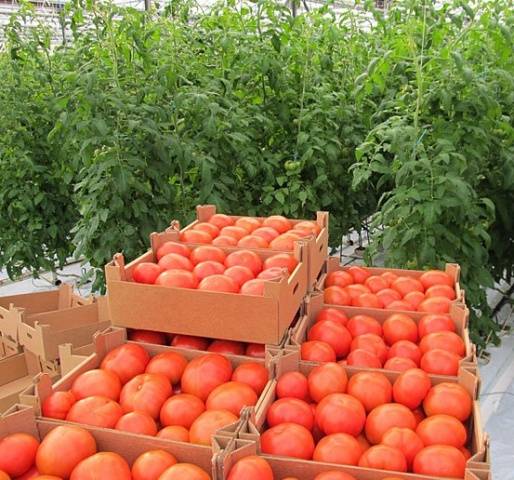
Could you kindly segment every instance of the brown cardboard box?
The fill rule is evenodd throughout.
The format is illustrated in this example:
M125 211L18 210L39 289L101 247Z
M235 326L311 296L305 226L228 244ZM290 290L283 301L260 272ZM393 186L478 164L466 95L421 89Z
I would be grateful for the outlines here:
M105 267L111 317L113 325L123 327L144 329L172 333L275 345L279 343L300 309L307 287L306 248L299 242L294 253L299 263L289 277L266 282L263 296L257 296L218 292L211 292L136 283L132 281L132 272L139 263L155 261L155 252L159 245L168 240L168 234L153 234L152 239L152 249L127 265L120 253ZM263 259L276 254L273 250L256 252ZM227 253L237 249L223 248Z

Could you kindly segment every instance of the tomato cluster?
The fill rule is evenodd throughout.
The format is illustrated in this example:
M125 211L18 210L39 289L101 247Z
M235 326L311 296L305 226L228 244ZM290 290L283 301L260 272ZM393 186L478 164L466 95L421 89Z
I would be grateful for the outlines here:
M62 480L66 479L77 480L111 479L122 480L210 480L211 476L199 467L189 463L179 463L174 455L163 450L152 450L144 453L137 458L130 467L127 461L117 453L104 451L98 452L96 441L92 434L81 427L69 425L62 425L52 429L41 442L29 434L17 433L9 435L0 440L0 480Z
M357 266L352 266L346 269L334 271L328 274L325 280L324 298L326 303L339 305L407 311L416 311L430 313L448 313L452 301L456 299L455 287L452 278L445 272L438 270L431 270L424 273L418 279L407 276L399 276L391 272L386 272L380 275L373 275L368 269Z
M313 368L306 376L299 372L289 372L279 378L276 387L276 398L267 411L267 428L261 435L261 451L267 454L392 471L406 472L443 477L462 478L469 452L465 447L468 437L467 429L464 423L472 413L472 398L460 384L445 382L433 386L426 372L419 369L410 369L402 373L392 382L381 372L360 372L348 379L344 367L336 363L326 363ZM229 480L252 480L257 477L236 474L244 467L239 467L229 476ZM274 478L263 476L258 479ZM351 480L353 476L342 477Z
M460 361L467 354L464 340L457 334L454 322L448 314L428 314L422 317L417 324L410 316L404 313L393 313L382 324L370 315L359 314L348 318L346 314L340 310L328 307L321 310L315 318L315 322L308 332L306 341L301 346L301 360L320 362L333 362L338 360L345 364L358 367L379 368L396 371L419 367L430 374L457 375Z

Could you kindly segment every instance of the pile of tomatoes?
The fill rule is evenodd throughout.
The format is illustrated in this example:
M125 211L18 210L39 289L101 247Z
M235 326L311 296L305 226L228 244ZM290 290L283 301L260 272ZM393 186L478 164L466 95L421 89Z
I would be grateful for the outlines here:
M430 270L420 275L419 279L407 276L399 276L391 272L386 272L380 275L372 275L369 269L357 266L352 266L346 269L334 271L328 274L325 280L324 298L326 303L339 305L407 311L416 311L430 313L448 313L452 302L456 297L454 281L446 272L438 270Z
M464 447L469 439L465 423L472 413L472 397L460 384L445 382L433 386L426 372L419 369L411 369L401 373L393 383L381 372L360 372L348 379L344 367L336 363L326 363L313 368L306 376L299 372L289 372L279 378L276 387L276 398L267 411L267 428L260 436L262 453L337 464L357 466L390 471L407 472L441 477L462 478L470 452ZM241 472L229 474L229 480L271 480L273 475L252 476L240 466ZM339 477L345 480L355 480L352 475ZM395 477L384 475L378 480Z
M136 283L154 284L169 287L174 287L251 295L264 295L264 281L280 279L287 276L294 271L298 263L292 254L284 253L278 253L263 260L255 251L245 249L234 251L227 254L223 249L213 246L199 246L192 249L181 243L169 241L163 244L156 252L157 263L147 262L139 263L134 269L132 276Z
M301 346L301 360L320 362L334 362L338 360L347 365L372 368L384 368L388 370L401 371L418 367L431 374L450 375L457 375L461 359L466 355L465 341L456 333L455 323L448 314L426 314L417 323L406 313L393 313L382 324L370 315L359 314L349 317L340 310L331 307L320 310L316 317L314 325L308 330L307 339Z

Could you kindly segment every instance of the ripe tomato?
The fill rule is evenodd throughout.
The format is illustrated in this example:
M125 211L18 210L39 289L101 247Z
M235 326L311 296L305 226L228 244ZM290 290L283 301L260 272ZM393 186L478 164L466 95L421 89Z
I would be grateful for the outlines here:
M162 345L166 345L166 335L162 332L158 332L147 330L136 329L128 330L128 339L131 341L154 344Z
M259 279L266 280L275 279L279 279L283 277L287 278L288 274L287 270L285 268L275 267L271 267L273 268L266 269L259 273L257 277Z
M194 267L193 272L198 281L202 281L205 278L212 275L219 275L223 274L225 270L225 266L221 263L214 261L206 261L199 263Z
M309 230L314 234L317 236L321 232L321 228L319 224L317 222L313 221L301 221L295 224L294 223L294 228L297 229L305 229Z
M117 422L124 412L119 404L113 400L99 396L91 396L78 401L70 409L66 418L67 421L74 422L106 428L114 428Z
M416 421L416 426L420 424L419 423L427 416L424 413L422 408L420 407L412 411L415 417Z
M418 307L418 311L423 312L436 314L437 313L443 314L448 313L450 309L451 301L447 297L443 297L439 296L440 297L431 297L424 300Z
M315 416L316 425L327 435L335 433L346 433L356 437L362 430L366 421L366 413L364 407L360 401L353 396L341 393L333 393L323 398L317 405Z
M328 273L325 282L325 288L332 286L338 286L342 288L346 287L354 283L352 275L346 271L339 270Z
M286 218L280 215L272 215L267 218L262 222L262 226L266 227L270 227L277 231L280 234L284 233L292 228L291 222Z
M460 450L463 454L467 462L471 457L471 452L465 447L461 447Z
M208 339L201 337L185 335L175 335L171 343L171 346L181 348L187 349L206 350L210 342Z
M235 265L239 265L244 266L250 269L255 276L262 270L262 261L260 257L254 252L250 250L239 250L229 254L226 258L224 263L227 268L231 267Z
M403 372L410 369L419 367L415 362L408 358L398 357L394 357L389 359L388 359L384 365L383 369L394 371Z
M120 395L120 403L124 412L138 411L146 413L154 419L158 419L160 410L166 399L173 394L169 380L165 375L156 373L146 373L138 375L124 385Z
M314 423L314 414L310 405L305 401L295 398L281 398L272 403L267 413L267 422L270 427L285 423L294 423L303 426L309 430L312 430Z
M410 304L412 308L410 309L413 310L417 310L419 306L425 299L425 294L422 293L418 291L414 291L405 295L404 299L403 300Z
M458 373L460 360L459 356L451 352L439 349L433 349L425 353L422 357L420 363L420 368L431 374L445 375L456 376Z
M380 291L389 287L389 285L386 280L382 277L378 275L372 275L365 280L364 285L368 287L370 289L372 293L376 293Z
M100 369L93 369L80 374L75 380L72 385L71 391L76 400L78 400L92 396L102 396L117 401L119 397L122 387L121 382L117 375L111 371Z
M387 283L390 288L394 281L398 279L398 275L395 274L389 271L386 271L380 275Z
M146 373L158 374L162 374L166 376L172 384L178 383L187 364L187 359L182 355L180 353L167 351L156 355L152 357L146 368Z
M315 321L320 322L326 320L331 320L340 323L344 326L348 323L348 318L345 313L340 310L331 307L327 307L320 310L317 315Z
M239 459L230 470L228 475L227 480L273 480L274 478L273 472L268 462L262 458L257 456L250 456Z
M381 363L383 363L386 361L387 353L387 348L382 338L377 335L373 334L364 334L354 338L351 343L351 350L363 349L368 351L378 357Z
M274 229L270 227L260 227L256 229L251 233L255 236L259 236L265 240L269 243L273 240L279 236L279 233Z
M412 311L413 309L412 305L408 302L404 300L399 300L401 301L394 301L388 304L385 308L389 310Z
M323 472L319 474L314 477L314 480L356 480L355 477L346 473L338 471L331 470L329 471ZM290 480L294 480L296 479L292 479Z
M373 444L377 444L381 442L384 433L393 427L400 427L407 428L414 430L416 426L416 421L414 415L408 408L403 405L394 403L389 403L377 407L370 412L366 420L365 430L368 441Z
M413 466L413 472L419 474L441 477L462 478L464 477L466 465L466 460L462 452L458 449L454 447L445 445L434 445L426 447L418 453L414 459Z
M422 355L420 348L414 343L410 341L406 340L400 340L392 345L388 352L388 359L396 357L407 358L413 361L418 366Z
M422 274L419 280L423 285L425 289L427 289L435 285L446 285L452 287L454 283L449 275L445 272L438 270L431 270Z
M131 472L133 480L158 480L161 474L169 467L177 463L176 459L172 454L162 450L152 450L144 453L137 457L132 466Z
M202 244L210 244L214 238L210 234L206 232L201 230L196 230L190 229L180 233L180 240L185 243Z
M219 236L214 239L213 238L212 244L213 246L222 247L233 247L237 246L238 241L235 237L227 235L219 235Z
M211 216L208 222L214 225L220 229L225 228L223 227L234 225L235 221L233 217L223 214L218 213Z
M359 284L363 284L366 280L368 278L371 276L371 273L366 269L362 267L356 266L351 266L346 269L346 270L349 274L350 273L355 283Z
M115 426L115 429L144 435L155 436L158 430L155 421L148 414L138 411L125 413L118 421Z
M422 338L427 335L431 333L435 333L445 331L455 332L456 330L455 324L450 316L442 314L430 314L422 317L418 324L418 328L419 338Z
M382 327L380 323L374 318L370 316L366 315L355 315L348 320L346 327L352 336L354 337L368 333L375 334L382 337Z
M330 286L324 290L324 302L328 304L333 304L338 305L347 306L351 305L352 301L351 297L348 292L344 289L338 286Z
M389 346L401 340L407 340L416 343L418 340L418 329L416 324L412 318L405 314L399 313L390 315L385 321L383 325L383 332L385 341Z
M390 382L384 374L377 372L360 372L351 377L349 381L347 390L348 394L358 399L362 404L367 412L369 412L378 406L383 404L390 403L392 398L392 387Z
M115 348L105 356L101 364L101 368L105 370L110 371L117 375L120 380L124 384L136 375L144 372L149 361L150 357L146 350L142 347L136 344L127 343Z
M248 385L244 383L234 381L230 381L216 387L209 395L206 402L206 406L207 410L226 410L239 417L240 414L243 407L248 406L252 406L256 404L258 399L256 392Z
M362 454L358 464L360 467L378 469L392 471L407 472L407 461L404 454L399 449L384 445L375 445Z
M408 466L410 467L417 453L424 448L424 444L418 435L414 431L407 428L402 428L394 427L385 432L382 438L382 444L400 450L404 455L407 461Z
M14 480L33 480L40 476L35 466L32 466L26 473L20 476L16 477L16 479ZM4 474L4 478L0 473L0 479L5 480L11 480L11 477L9 476L4 472L1 472ZM60 477L56 477L54 478L58 478Z
M422 403L432 385L428 374L424 371L416 368L405 371L396 379L393 385L393 395L395 402L406 406L412 410L419 407Z
M334 393L345 393L348 381L347 375L344 367L336 363L330 362L332 363L326 363L313 368L308 376L309 394L313 401L319 402L328 395Z
M268 248L268 242L260 236L254 235L247 235L238 241L237 247L244 248L263 249Z
M330 345L338 358L344 358L349 353L352 340L350 332L342 325L340 323L329 320L315 323L309 331L308 336L308 340L315 340L322 341Z
M450 300L455 300L456 296L455 291L452 287L445 285L435 285L428 288L425 294L427 298L434 297L446 297Z
M243 284L240 289L240 293L245 295L264 296L265 280L259 278L250 280Z
M170 440L184 442L189 443L189 431L185 427L173 425L174 426L167 426L160 430L156 435L158 438L162 438Z
M202 231L208 233L213 239L215 238L219 235L220 229L216 226L211 223L205 222L200 222L195 224L192 228L193 230L198 231Z
M370 445L365 436L362 432L361 434L356 437L356 439L361 447L362 451L363 452L370 448L371 445Z
M318 442L313 453L313 460L315 461L339 464L352 465L357 465L362 454L362 449L358 441L351 435L344 433L334 433L336 434L327 435Z
M172 253L178 254L189 258L191 254L191 250L185 245L179 242L167 241L160 246L157 250L156 255L157 260L159 260L167 254Z
M125 460L118 454L111 452L101 452L95 454L88 458L81 461L75 468L70 476L70 480L95 480L101 478L115 478L118 480L131 480L132 478L129 466Z
M454 417L442 414L438 414L426 418L420 422L416 429L416 432L423 442L425 446L436 445L449 445L459 448L465 445L467 438L467 434L466 429L462 423Z
M211 480L211 477L203 470L199 467L195 465L187 463L178 463L172 466L165 470L158 480Z
M190 442L196 444L211 445L211 437L220 429L230 424L234 423L238 420L238 416L226 410L207 410L198 417L192 424L189 432Z
M255 277L252 271L247 267L239 265L235 265L226 269L223 274L233 279L239 288L245 283L250 280L254 279Z
M159 267L161 267L161 270L176 270L174 269L192 271L194 266L190 259L181 255L173 253L169 253L161 258L158 263Z
M0 439L0 470L4 472L8 475L14 477L22 475L30 469L35 460L39 445L39 441L31 435L24 433L14 433Z
M352 366L374 368L382 368L382 364L378 356L371 352L361 348L357 348L359 349L352 350L346 359L347 365Z
M207 351L212 352L220 353L222 354L243 355L245 351L245 347L243 343L234 341L226 340L214 340L207 349Z
M46 417L64 420L66 417L71 407L76 401L75 397L71 391L58 391L53 393L44 400L42 406L42 415Z
M400 294L397 291L390 288L386 288L376 293L376 295L380 301L381 301L384 306L384 308L388 308L391 303L398 301L400 301L402 298Z
M219 354L214 353L210 353L193 359L186 367L182 376L181 383L182 392L194 395L205 401L211 392L218 386L229 381L233 375L232 366L229 360Z
M403 298L409 293L416 291L423 293L425 289L420 281L411 277L400 276L392 283L391 288L399 292Z
M69 425L61 425L51 430L44 438L37 452L35 461L37 469L40 474L54 475L65 479L69 477L74 468L84 459L93 455L97 452L96 442L91 433L81 427Z
M306 361L319 362L317 363L326 362L336 362L336 354L334 350L327 342L314 340L305 342L301 346L301 359Z
M280 253L269 257L265 259L263 267L264 269L268 269L276 267L281 268L286 268L290 274L293 272L298 264L298 260L292 255L285 253Z
M142 262L137 265L134 269L132 273L132 278L134 282L148 284L154 284L157 278L160 274L162 272L162 268L158 265L154 263L148 262Z
M228 236L234 238L237 242L247 235L248 235L248 231L245 229L241 227L235 226L228 226L223 228L222 228L220 232L220 236Z
M221 249L215 246L205 245L206 246L201 246L194 249L191 254L191 261L193 265L197 265L201 263L206 261L210 261L217 262L223 264L226 258L225 252Z
M267 454L298 458L307 460L311 460L314 450L314 441L311 432L304 427L294 423L282 423L271 428L262 433L260 439L262 452Z
M352 299L352 303L360 296L364 294L369 294L371 293L367 287L361 284L353 284L344 288L345 291L349 294L351 299Z
M236 293L239 291L239 287L235 281L231 278L222 274L217 274L206 277L200 283L198 287L199 290L232 293Z
M174 269L175 270L167 270L161 273L154 284L167 287L184 288L195 289L198 285L198 280L194 274L190 271Z
M432 387L428 393L424 401L423 406L425 413L429 416L440 414L444 414L452 416L463 422L470 416L472 408L472 399L468 392L460 384L445 382Z
M302 400L310 401L308 379L300 372L288 372L282 375L281 375L277 382L276 389L276 394L278 398L283 398L287 397L298 398Z
M455 354L461 357L465 356L465 345L463 340L454 332L443 331L441 332L437 332L426 335L422 338L419 345L420 349L423 354L430 350L437 349L441 349Z
M300 237L293 233L287 232L289 233L281 235L270 242L269 247L271 250L282 251L294 251L295 243Z
M245 355L248 356L256 358L265 358L265 345L263 344L249 343L246 348Z
M372 293L365 293L360 295L352 300L352 305L357 307L366 308L375 308L380 309L384 308L384 305L376 295Z
M269 379L268 371L264 365L256 362L247 362L238 366L234 371L232 377L232 381L239 382L249 385L256 393L258 396L263 391Z
M168 398L164 403L160 411L160 421L163 426L182 426L189 429L194 421L205 411L205 405L203 401L197 397L193 395L182 393Z

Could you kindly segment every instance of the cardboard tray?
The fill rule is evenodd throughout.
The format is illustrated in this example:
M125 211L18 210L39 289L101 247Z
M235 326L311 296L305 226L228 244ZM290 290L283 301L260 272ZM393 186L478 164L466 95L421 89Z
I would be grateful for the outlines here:
M136 283L132 281L132 272L139 263L155 261L155 251L163 243L169 239L169 234L152 234L152 249L125 266L124 256L118 253L105 268L112 324L116 326L247 342L277 345L295 318L302 304L307 288L307 278L306 249L299 241L294 254L299 263L289 277L265 282L264 296L257 296L218 292L211 292ZM257 252L261 258L266 258L277 253L270 250ZM230 248L222 248L228 253L238 249Z

